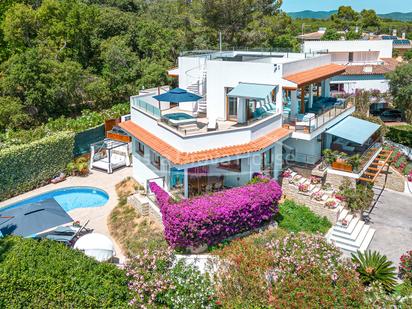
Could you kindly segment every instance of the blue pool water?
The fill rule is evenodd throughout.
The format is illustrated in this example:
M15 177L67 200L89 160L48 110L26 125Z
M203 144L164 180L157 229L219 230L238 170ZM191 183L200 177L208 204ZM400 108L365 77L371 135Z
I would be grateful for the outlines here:
M195 118L190 115L185 113L171 113L163 116L165 118L175 120L181 120L192 119Z
M109 198L108 194L104 191L96 188L90 187L69 187L50 191L21 201L7 206L2 210L9 209L32 203L39 202L50 198L54 198L66 212L78 208L83 208L98 207L102 206L106 204Z

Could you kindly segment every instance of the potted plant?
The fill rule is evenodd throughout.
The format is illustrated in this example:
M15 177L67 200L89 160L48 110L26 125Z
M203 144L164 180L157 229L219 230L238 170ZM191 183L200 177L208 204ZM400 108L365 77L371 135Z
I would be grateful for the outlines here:
M332 199L328 199L325 203L325 206L331 209L333 209L337 207L337 203L336 201Z
M308 190L308 186L309 188L308 184L301 184L298 186L298 190L301 192L307 192Z
M353 170L357 170L360 166L361 162L361 158L359 154L355 154L347 158L346 160L349 165L351 165L351 166Z
M331 165L336 160L337 156L337 151L334 151L330 149L325 149L323 152L323 158L325 162L329 165Z

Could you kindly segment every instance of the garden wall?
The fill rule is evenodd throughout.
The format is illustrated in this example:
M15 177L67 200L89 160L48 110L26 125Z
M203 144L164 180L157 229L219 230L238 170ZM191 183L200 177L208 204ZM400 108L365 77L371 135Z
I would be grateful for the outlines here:
M71 161L73 156L74 134L67 132L60 132L26 144L12 146L0 150L0 201L30 190L42 184L60 172L64 170L67 164Z
M212 194L176 202L172 201L169 195L155 183L150 183L150 189L155 195L159 205L165 230L165 237L170 246L177 248L197 248L206 245L213 245L225 240L232 236L260 227L273 221L278 211L278 202L282 194L282 190L277 182L271 180L217 192Z
M284 177L282 184L283 193L287 196L287 198L292 200L307 207L312 211L318 215L323 217L324 215L332 224L336 224L338 217L339 213L339 209L331 209L327 208L323 205L316 201L311 199L310 196L299 193L296 187L289 184L287 179Z

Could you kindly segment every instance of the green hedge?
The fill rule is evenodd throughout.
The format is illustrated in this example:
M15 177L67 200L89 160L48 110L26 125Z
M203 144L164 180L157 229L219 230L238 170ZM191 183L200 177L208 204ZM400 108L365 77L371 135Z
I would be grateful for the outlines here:
M49 240L36 240L10 236L0 240L0 308L127 308L130 297L128 290L126 273L110 263L100 263L86 256L79 251L71 249L62 244Z
M399 126L389 127L389 131L387 132L386 137L390 140L396 143L404 145L412 148L412 125L406 125L404 126Z
M11 146L0 150L0 169L1 173L0 182L0 201L22 193L37 187L63 170L73 157L74 133L66 132L60 132L45 137L41 139L27 144Z

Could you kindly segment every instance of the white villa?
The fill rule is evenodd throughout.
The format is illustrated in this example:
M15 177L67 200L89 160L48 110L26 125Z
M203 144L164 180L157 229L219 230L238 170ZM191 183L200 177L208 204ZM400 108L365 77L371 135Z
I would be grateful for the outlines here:
M142 184L147 184L149 180L161 181L166 190L179 192L186 197L223 188L243 185L250 180L255 173L262 173L278 179L287 162L315 165L320 162L323 148L331 148L349 153L368 154L357 172L338 165L327 171L360 179L381 150L375 139L377 126L365 121L349 117L355 110L349 99L332 98L330 94L330 80L345 72L347 67L334 63L332 54L248 52L232 51L227 52L188 53L178 58L178 68L169 71L170 75L178 77L178 87L199 95L203 98L195 102L174 103L157 101L154 97L166 91L161 88L131 97L131 120L120 123L121 127L133 137L133 160L134 178Z
M357 89L372 90L378 90L381 92L387 92L389 88L388 81L384 75L389 72L393 71L396 67L397 61L392 58L393 44L394 40L357 40L319 41L305 41L303 49L305 53L329 53L332 57L331 62L346 66L346 70L342 75L336 76L331 79L331 91L338 93L346 93L353 94Z

